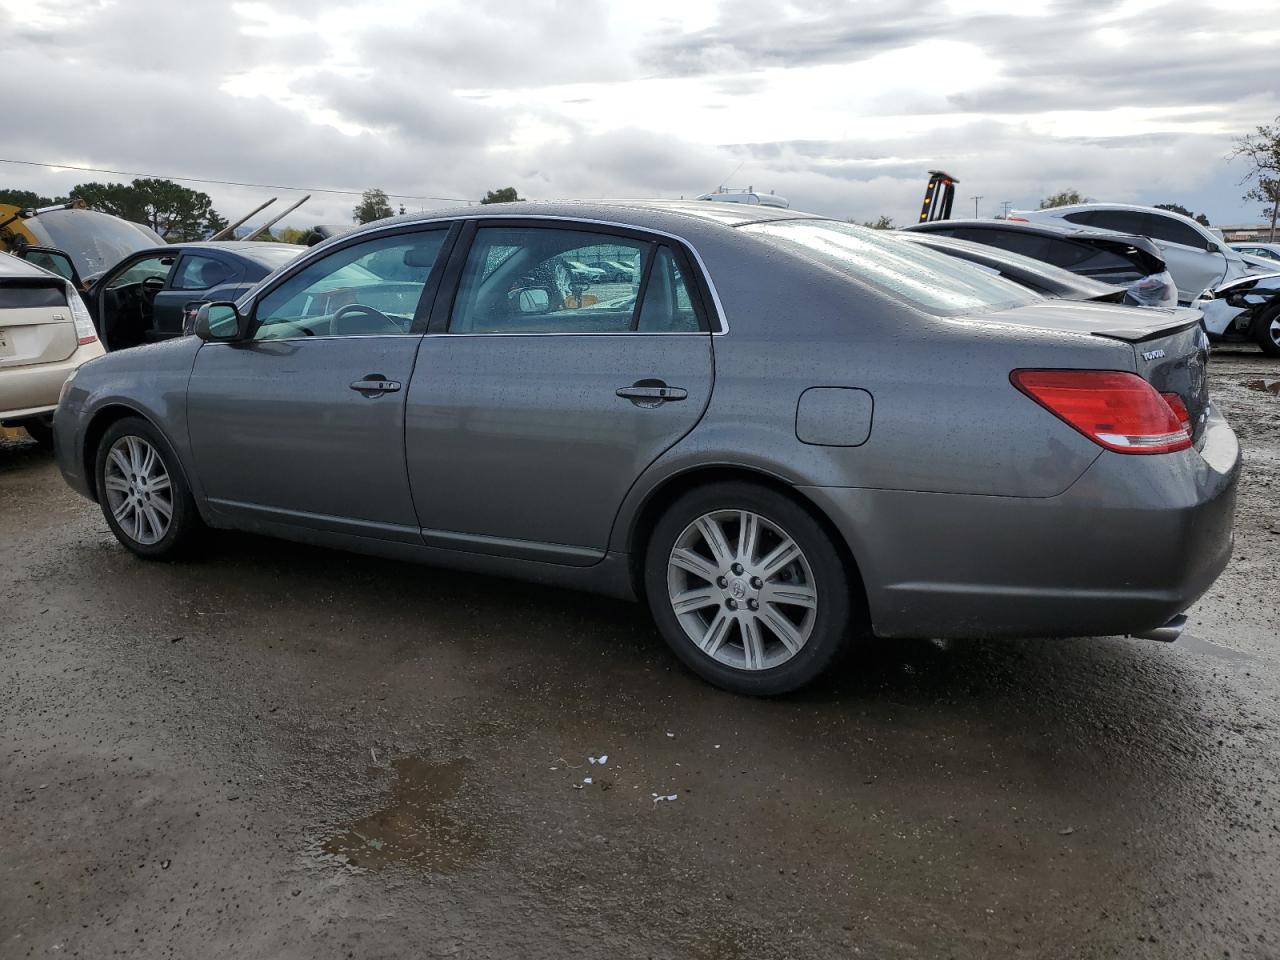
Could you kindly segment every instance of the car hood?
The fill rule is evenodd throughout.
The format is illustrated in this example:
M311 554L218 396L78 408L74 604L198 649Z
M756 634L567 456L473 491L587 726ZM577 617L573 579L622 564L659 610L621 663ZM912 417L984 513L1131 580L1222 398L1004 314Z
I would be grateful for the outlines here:
M1171 329L1198 323L1201 313L1194 309L1145 307L1141 308L1104 303L1054 300L1046 300L984 315L980 318L985 322L1020 328L1030 328L1065 333L1100 336L1132 342L1137 342L1167 333Z

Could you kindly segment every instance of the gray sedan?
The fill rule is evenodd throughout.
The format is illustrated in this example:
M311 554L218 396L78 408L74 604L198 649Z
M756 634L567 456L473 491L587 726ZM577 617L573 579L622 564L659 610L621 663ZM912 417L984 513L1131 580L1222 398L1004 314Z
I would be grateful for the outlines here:
M1178 615L1214 582L1230 555L1239 445L1206 393L1206 343L1194 312L1048 300L956 259L884 234L788 210L694 202L508 203L497 212L452 211L381 221L316 246L237 302L205 305L190 336L93 360L66 386L55 420L58 461L69 484L100 503L107 523L123 545L144 558L168 558L192 547L205 527L229 528L643 600L679 659L709 681L742 693L779 694L813 680L866 632L886 637L1177 635ZM620 280L564 275L563 262L635 262L634 276Z

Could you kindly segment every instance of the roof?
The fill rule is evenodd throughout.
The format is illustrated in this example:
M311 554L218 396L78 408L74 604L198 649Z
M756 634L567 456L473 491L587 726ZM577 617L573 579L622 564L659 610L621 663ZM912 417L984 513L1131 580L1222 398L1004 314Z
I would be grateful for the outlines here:
M783 219L831 219L820 215L779 208L745 204L689 200L617 200L520 201L480 206L454 207L401 215L376 221L359 227L357 231L375 227L473 217L553 217L626 223L653 229L676 229L694 222L735 227L750 223Z

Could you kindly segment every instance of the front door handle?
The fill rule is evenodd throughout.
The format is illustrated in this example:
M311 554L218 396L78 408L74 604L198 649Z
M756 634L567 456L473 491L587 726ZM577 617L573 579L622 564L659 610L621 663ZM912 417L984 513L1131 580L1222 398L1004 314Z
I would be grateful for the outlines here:
M371 374L362 379L354 381L350 384L350 388L366 397L372 397L387 393L398 392L401 388L401 382L386 379L383 375Z
M615 392L618 397L628 399L637 406L652 407L668 402L683 400L688 396L687 389L669 386L664 381L656 379L642 379L630 386L619 388Z

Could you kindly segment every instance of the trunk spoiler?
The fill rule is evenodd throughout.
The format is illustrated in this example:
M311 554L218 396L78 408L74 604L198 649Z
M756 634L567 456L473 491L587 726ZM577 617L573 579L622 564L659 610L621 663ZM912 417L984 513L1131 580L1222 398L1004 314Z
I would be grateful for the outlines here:
M1096 336L1132 343L1137 343L1174 334L1195 326L1201 322L1201 313L1197 310L1185 308L1164 311L1149 308L1133 311L1137 316L1134 321L1104 329L1096 329L1091 332Z

